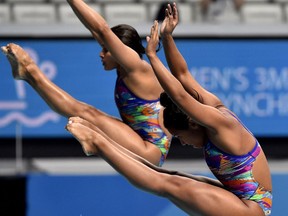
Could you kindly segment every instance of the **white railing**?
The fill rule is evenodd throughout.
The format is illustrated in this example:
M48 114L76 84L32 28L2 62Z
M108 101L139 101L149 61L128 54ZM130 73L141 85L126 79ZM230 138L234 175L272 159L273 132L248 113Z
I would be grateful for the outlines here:
M177 0L180 17L180 23L174 35L185 36L247 36L288 36L288 0L275 0L273 4L263 0L246 0L240 11L237 12L226 9L226 13L220 17L214 17L211 19L204 19L200 11L199 0ZM79 21L65 0L0 0L0 37L18 36L61 37L90 37L90 34ZM152 23L155 18L162 1L148 0L86 0L86 2L96 10L101 13L111 26L120 23L125 23L130 24L136 28L143 37L149 34L150 28ZM116 5L118 10L114 10Z

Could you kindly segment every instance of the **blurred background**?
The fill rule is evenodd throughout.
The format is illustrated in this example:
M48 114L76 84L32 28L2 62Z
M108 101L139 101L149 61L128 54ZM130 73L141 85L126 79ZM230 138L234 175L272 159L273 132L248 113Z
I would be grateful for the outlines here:
M204 87L218 95L229 108L235 112L259 140L268 158L272 174L274 200L272 216L286 216L288 211L285 205L285 195L288 191L287 187L288 177L288 62L287 56L288 46L288 0L177 0L180 22L174 33L177 46L185 58L192 74ZM0 59L0 197L1 204L0 214L7 216L83 216L98 215L112 216L116 215L161 216L180 216L185 214L166 200L139 190L131 185L100 159L96 157L87 158L78 143L65 131L66 119L53 112L32 89L29 85L21 81L16 81L12 78L10 66L5 56L1 54ZM116 73L104 71L99 56L101 48L93 39L74 14L65 0L0 0L0 46L12 42L21 45L33 58L50 79L74 97L92 105L112 115L119 117L113 97ZM149 33L154 19L163 20L163 9L169 2L161 0L84 0L103 16L111 26L122 23L129 24L136 28L146 45L145 38ZM201 158L203 152L189 147L182 147L176 140L172 146L164 167L196 174L211 175ZM166 64L164 53L161 49L158 56Z

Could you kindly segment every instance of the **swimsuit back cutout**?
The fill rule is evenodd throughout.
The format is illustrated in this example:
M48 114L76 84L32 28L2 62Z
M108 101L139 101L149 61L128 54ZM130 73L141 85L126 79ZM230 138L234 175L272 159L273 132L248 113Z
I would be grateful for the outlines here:
M210 142L206 145L204 149L205 159L208 166L217 179L230 191L234 194L240 198L249 199L254 193L258 187L259 183L255 181L252 172L253 163L256 159L260 152L260 146L257 141L252 151L244 155L240 156L231 155L226 153L222 151Z
M223 151L216 147L213 143L209 142L205 145L204 150L205 159L208 166L215 176L217 178L221 181L226 188L240 198L248 199L254 194L258 187L259 183L255 181L252 172L253 164L259 154L261 150L260 144L258 142L255 137L255 145L253 149L245 155L237 156L229 154ZM235 118L251 133L239 119L231 112L228 112Z
M204 148L204 153L206 162L210 169L213 173L225 187L228 190L240 198L243 199L255 201L262 209L265 215L266 216L271 215L272 201L273 197L271 191L267 190L263 187L254 179L252 171L253 164L257 157L260 153L261 149L260 145L256 138L255 139L256 143L253 149L245 155L237 156L226 153L219 149L213 143L209 142ZM238 118L232 112L228 111L231 115L239 121L248 132L252 134Z

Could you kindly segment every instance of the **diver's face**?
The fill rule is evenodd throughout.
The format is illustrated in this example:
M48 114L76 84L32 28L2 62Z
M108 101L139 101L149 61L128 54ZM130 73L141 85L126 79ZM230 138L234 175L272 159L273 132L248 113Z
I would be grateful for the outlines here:
M102 45L102 49L99 55L101 59L102 63L103 66L105 70L111 70L116 69L118 65L117 63L109 51L103 46Z
M197 127L193 126L188 126L190 127L186 130L179 130L171 129L169 130L172 135L178 139L183 146L187 145L192 146L195 148L201 148L204 146L205 142L205 133L204 128L198 125Z

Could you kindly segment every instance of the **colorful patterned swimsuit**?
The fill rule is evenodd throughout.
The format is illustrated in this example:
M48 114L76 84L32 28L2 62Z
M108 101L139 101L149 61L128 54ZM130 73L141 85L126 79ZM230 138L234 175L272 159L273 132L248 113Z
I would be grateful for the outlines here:
M217 179L223 184L226 189L234 194L241 199L252 200L258 203L263 210L266 216L271 215L272 197L272 193L263 187L254 179L252 171L254 161L255 161L261 150L260 145L256 139L256 143L252 151L244 155L240 156L231 155L222 151L209 141L204 148L205 159L208 166Z
M116 81L115 90L115 101L122 119L124 123L130 126L143 140L148 141L156 145L161 151L162 155L159 165L162 166L166 158L170 146L170 142L166 134L164 133L159 124L158 118L161 107L159 99L155 100L144 100L138 97L131 92L125 84L122 79L118 77Z

